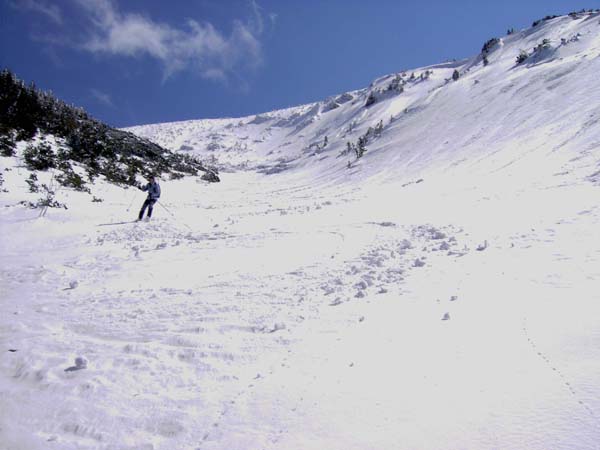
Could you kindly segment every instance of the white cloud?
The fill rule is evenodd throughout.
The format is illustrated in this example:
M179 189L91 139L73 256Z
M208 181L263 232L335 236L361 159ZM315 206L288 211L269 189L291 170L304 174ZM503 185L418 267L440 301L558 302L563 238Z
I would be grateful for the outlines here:
M225 35L208 22L188 21L183 28L175 28L168 24L157 22L145 16L138 14L120 12L111 0L73 0L81 7L91 24L90 33L81 48L92 53L132 57L150 57L160 62L166 78L177 72L187 69L194 69L202 76L209 79L225 80L232 73L239 70L257 68L263 62L262 47L259 37L263 30L263 22L260 8L255 1L251 1L252 17L246 22L239 20L233 21L233 29L229 35Z
M39 0L13 0L8 2L13 8L25 11L29 11L43 15L47 18L59 25L63 23L63 19L61 11L59 7L55 5L46 3Z

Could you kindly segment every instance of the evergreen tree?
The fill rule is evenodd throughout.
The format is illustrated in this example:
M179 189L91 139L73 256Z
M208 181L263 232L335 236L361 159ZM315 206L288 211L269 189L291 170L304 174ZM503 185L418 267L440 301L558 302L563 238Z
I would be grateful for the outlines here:
M499 39L494 37L485 42L482 48L482 54L487 55L500 41Z
M13 130L6 126L0 123L0 156L11 157L9 156L14 156L15 152L16 143L15 142L15 134Z
M366 135L358 138L357 145L355 148L357 159L361 158L363 156L367 149L366 150L367 139Z
M347 142L347 147L346 152L349 153L355 152L355 146L351 142Z
M403 88L402 86L403 80L398 73L390 83L387 88L388 91L398 91L401 93L403 92Z
M527 52L523 50L520 50L520 52L516 59L517 64L520 64L527 60L529 56Z

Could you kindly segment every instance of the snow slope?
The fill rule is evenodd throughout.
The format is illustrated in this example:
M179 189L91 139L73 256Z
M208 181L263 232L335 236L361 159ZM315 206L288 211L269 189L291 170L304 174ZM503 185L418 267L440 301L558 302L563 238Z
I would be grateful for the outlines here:
M402 91L387 88L397 75L379 78L368 88L309 105L242 118L149 125L132 130L172 149L194 152L225 167L221 183L209 184L192 179L161 180L163 198L150 222L121 223L134 217L145 195L98 182L91 193L105 201L91 203L89 195L62 190L55 194L70 209L27 210L16 202L37 196L26 192L27 173L18 158L1 158L5 192L1 194L0 249L5 261L0 270L0 448L11 449L549 449L600 449L600 248L598 190L600 154L600 14L561 17L503 38L489 53L485 67L482 56L405 72ZM369 135L364 156L359 159L345 149L381 122L384 130ZM546 39L550 40L519 66L515 61L520 49L531 52ZM79 356L88 362L84 369L74 361ZM364 107L372 91L378 101ZM38 176L50 184L51 173Z

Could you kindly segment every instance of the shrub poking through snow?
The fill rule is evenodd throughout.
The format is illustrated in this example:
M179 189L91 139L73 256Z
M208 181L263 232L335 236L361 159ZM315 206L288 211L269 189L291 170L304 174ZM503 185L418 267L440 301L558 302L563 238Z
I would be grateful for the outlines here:
M404 81L401 76L397 74L387 87L388 92L389 91L396 91L400 93L402 93L404 90L403 86L404 82Z
M429 78L433 73L433 71L431 70L426 70L425 72L421 73L421 75L419 77L421 81L424 81L429 79Z
M522 49L516 59L516 63L518 64L522 64L524 62L529 58L529 54L525 51L523 50Z
M64 186L82 192L86 192L91 193L90 189L86 185L84 179L69 166L65 167L63 173L56 176L56 178L59 183Z
M56 155L49 144L43 141L36 145L29 144L23 152L23 158L28 169L33 170L45 171L51 168L56 168Z
M532 23L532 27L535 27L546 21L559 17L560 16L554 15L548 15L541 19L537 20Z
M42 184L40 188L43 195L37 202L22 202L31 208L36 209L42 209L41 215L44 215L47 208L62 208L67 209L67 206L55 200L55 192L49 187L45 184Z
M486 55L490 53L496 45L500 43L500 39L494 37L485 42L482 48L481 54Z
M582 18L584 15L588 14L592 14L596 12L598 12L599 11L594 9L586 10L584 7L582 10L578 11L574 11L569 13L568 16L575 20Z
M494 37L485 42L481 50L483 65L486 66L489 64L489 60L487 56L491 53L496 46L501 42L499 38Z
M347 143L346 150L341 154L350 154L354 152L354 144L348 141Z
M365 104L365 107L368 107L374 104L377 100L373 92L370 92Z
M561 38L561 45L567 45L570 43L574 42L578 42L582 36L581 33L577 33L577 34L573 36L568 39L564 38Z
M551 47L551 43L549 39L543 39L542 43L538 44L534 49L534 53L538 53L545 49L547 49Z
M365 134L359 137L356 143L347 142L346 150L341 154L355 153L356 159L360 159L364 154L367 150L366 146L371 139L379 137L382 133L384 129L383 120L380 120L375 127L376 128L370 127L368 128Z
M36 174L35 173L31 173L29 177L26 181L29 187L29 192L34 193L35 193L39 192L39 188L37 184L38 179Z
M355 147L355 150L357 159L361 158L364 154L366 151L367 135L359 137L359 138Z

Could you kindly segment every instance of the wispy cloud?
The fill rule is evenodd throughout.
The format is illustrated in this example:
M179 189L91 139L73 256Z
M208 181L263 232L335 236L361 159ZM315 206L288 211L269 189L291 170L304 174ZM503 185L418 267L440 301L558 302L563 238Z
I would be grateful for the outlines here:
M141 14L121 12L111 0L72 0L80 7L90 24L89 32L80 48L88 52L113 56L136 57L149 57L158 61L162 66L165 79L180 71L192 69L207 79L224 80L237 71L254 70L263 63L263 52L260 37L264 28L261 9L254 0L250 2L252 16L245 21L237 19L233 21L232 31L226 35L215 28L211 23L188 20L181 29L156 21Z
M114 104L110 95L96 89L92 88L90 92L93 98L97 100L102 105L110 107L114 107Z
M7 3L16 9L37 13L42 15L59 25L63 24L63 17L60 8L53 4L49 4L40 0L9 0Z
M262 9L255 0L250 0L250 6L252 10L253 14L251 21L251 23L258 33L263 33L264 29L264 25Z
M33 30L31 39L56 47L68 46L96 55L138 58L147 57L156 60L162 68L164 80L181 71L192 71L207 79L223 81L237 80L246 73L254 71L263 64L263 46L261 39L265 29L265 18L273 24L276 16L266 14L255 0L248 0L247 18L232 20L231 32L224 33L207 21L189 19L178 27L153 19L144 14L122 11L115 0L62 0L70 6L68 18L57 5L46 0L6 0L14 9L40 14L60 27L59 31L55 29ZM77 25L66 21L77 17Z
M276 22L277 22L278 16L276 13L269 13L269 15L268 16L272 26L275 26Z

